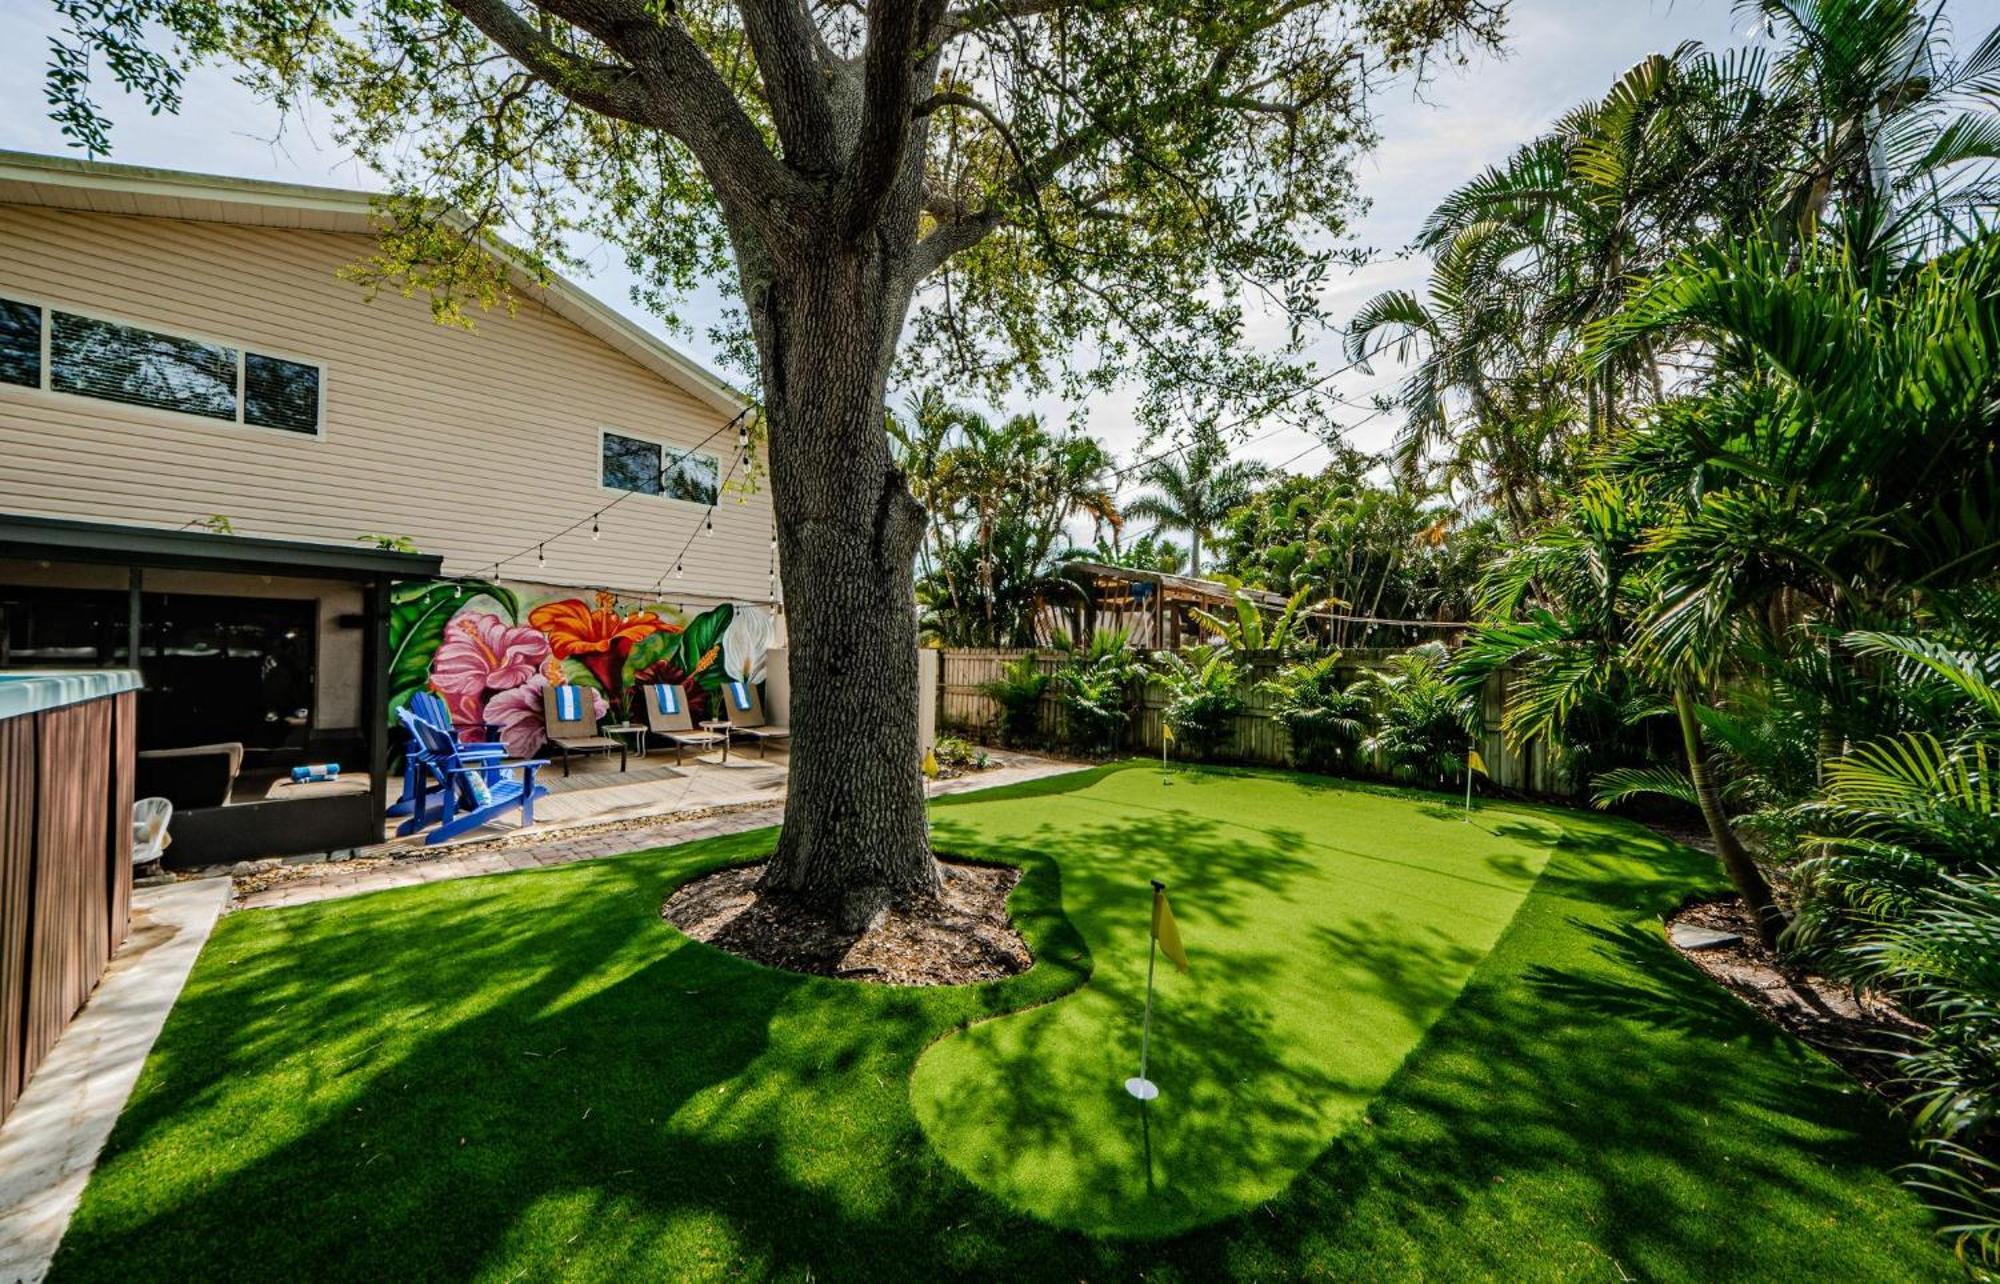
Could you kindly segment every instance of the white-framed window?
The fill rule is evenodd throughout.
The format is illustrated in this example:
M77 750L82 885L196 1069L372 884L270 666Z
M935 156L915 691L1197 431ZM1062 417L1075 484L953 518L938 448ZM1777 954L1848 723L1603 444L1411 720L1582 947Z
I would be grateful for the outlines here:
M629 491L713 507L719 500L720 470L717 456L687 450L607 429L601 432L601 477L604 488Z
M313 361L247 350L240 345L176 333L57 306L0 296L0 382L62 394L133 405L203 419L312 436L321 434L324 403L324 367Z

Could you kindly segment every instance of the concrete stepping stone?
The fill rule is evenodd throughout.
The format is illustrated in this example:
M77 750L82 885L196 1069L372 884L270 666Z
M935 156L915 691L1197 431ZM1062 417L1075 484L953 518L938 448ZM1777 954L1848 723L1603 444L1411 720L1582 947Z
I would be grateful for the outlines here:
M1694 951L1720 948L1741 943L1741 934L1712 929L1690 924L1675 924L1670 928L1669 935L1674 945L1683 950Z

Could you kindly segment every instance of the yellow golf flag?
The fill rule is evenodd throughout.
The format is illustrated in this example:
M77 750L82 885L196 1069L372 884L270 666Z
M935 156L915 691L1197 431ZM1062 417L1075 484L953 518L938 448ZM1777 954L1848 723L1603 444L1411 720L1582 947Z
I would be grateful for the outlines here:
M1188 972L1190 965L1179 936L1177 926L1164 891L1156 891L1153 908L1152 933L1160 948L1182 973Z
M1477 750L1473 749L1468 751L1467 760L1467 767L1483 776L1489 774L1483 758Z
M921 764L922 775L930 779L937 779L940 773L940 765L933 749L927 749Z

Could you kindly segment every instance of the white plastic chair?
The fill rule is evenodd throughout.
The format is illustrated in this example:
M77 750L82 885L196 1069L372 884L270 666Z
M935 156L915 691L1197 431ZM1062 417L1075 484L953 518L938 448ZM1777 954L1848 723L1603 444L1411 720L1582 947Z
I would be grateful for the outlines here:
M164 854L173 807L170 800L162 797L150 797L135 801L133 812L133 862L135 866L160 860Z

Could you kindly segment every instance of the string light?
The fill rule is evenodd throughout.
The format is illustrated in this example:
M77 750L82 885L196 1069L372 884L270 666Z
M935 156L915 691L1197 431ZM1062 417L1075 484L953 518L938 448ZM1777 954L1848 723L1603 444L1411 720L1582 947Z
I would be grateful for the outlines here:
M594 542L601 537L601 517L633 495L647 492L629 489L602 507L579 518L557 532L492 563L488 578L498 579L505 565L526 555L531 549L536 553L538 566L546 567L546 544L580 529L588 522ZM701 448L733 427L737 430L739 450L747 450L749 434L744 420L757 408L753 405L747 405L728 421L712 430L692 446L678 453L683 456ZM660 476L664 477L666 470L662 468Z
M684 562L677 561L674 570L674 576L677 578L684 578Z
M716 498L709 506L701 527L691 532L677 554L675 576L681 575L685 556L698 537L714 535L714 515L719 503L719 498L735 475L739 464L748 465L750 458L748 451L749 432L747 426L738 426L738 443L742 453L732 456L729 466L717 483ZM653 587L657 594L664 586L668 578L664 572ZM739 425L748 408L730 425Z

